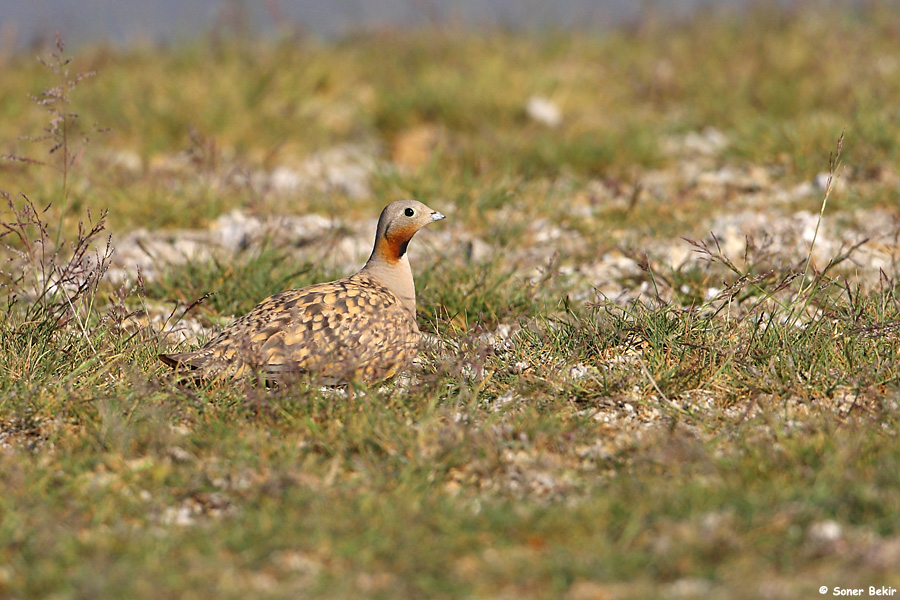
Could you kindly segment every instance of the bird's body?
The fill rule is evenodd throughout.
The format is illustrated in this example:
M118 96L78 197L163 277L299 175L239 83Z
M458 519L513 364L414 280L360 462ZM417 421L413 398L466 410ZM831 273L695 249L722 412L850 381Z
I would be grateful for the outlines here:
M373 252L363 269L347 278L282 292L267 298L196 351L159 355L163 362L193 377L203 379L254 376L270 381L279 381L307 374L322 382L342 382L357 380L372 382L387 379L409 366L416 354L420 337L415 315L415 290L406 250L408 242L417 231L429 223L445 217L417 201L399 201L386 206L379 220Z

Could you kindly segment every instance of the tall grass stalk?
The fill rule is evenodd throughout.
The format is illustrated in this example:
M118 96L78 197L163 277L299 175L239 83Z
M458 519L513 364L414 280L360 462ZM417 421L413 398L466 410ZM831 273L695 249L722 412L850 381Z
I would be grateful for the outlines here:
M801 282L797 292L790 305L792 316L790 320L791 324L795 324L797 320L806 310L813 296L810 292L814 289L824 272L818 273L812 280L808 281L813 260L812 256L829 198L831 194L839 166L844 136L843 130L836 144L836 151L829 156L829 172L815 229L809 248ZM805 296L799 311L794 311L797 304Z

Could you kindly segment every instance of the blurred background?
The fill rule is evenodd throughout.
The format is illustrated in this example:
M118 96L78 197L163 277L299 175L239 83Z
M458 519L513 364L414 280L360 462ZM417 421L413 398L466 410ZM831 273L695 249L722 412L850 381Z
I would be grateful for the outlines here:
M328 37L361 30L447 25L520 29L541 28L575 28L610 27L635 21L651 11L663 19L684 19L701 10L726 8L739 11L761 3L750 0L674 0L668 1L618 0L463 0L445 4L434 0L340 0L332 2L309 0L267 0L260 2L243 2L239 0L149 0L144 2L107 0L35 0L30 2L5 2L0 9L0 20L4 42L20 48L38 43L57 31L64 31L70 43L109 42L119 45L137 42L168 42L190 38L223 25L263 34L277 34L291 29ZM792 0L771 0L768 4L788 6Z

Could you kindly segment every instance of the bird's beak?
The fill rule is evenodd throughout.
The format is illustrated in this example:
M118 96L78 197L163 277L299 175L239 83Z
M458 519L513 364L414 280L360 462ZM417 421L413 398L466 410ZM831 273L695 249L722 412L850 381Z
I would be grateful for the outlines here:
M433 212L431 215L432 221L436 221L441 220L445 218L445 215L439 212Z

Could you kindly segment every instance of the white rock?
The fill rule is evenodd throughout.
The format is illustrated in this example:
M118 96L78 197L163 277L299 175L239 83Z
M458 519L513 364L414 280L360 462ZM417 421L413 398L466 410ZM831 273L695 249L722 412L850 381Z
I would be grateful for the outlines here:
M274 191L283 193L288 192L293 192L303 188L306 181L302 174L295 170L285 166L278 166L273 170L269 176L269 183Z
M571 366L569 369L569 377L573 380L582 380L598 373L596 367L579 363Z
M808 537L810 541L816 544L832 544L841 540L844 536L842 526L834 520L825 520L813 524L808 531Z
M229 213L219 216L216 220L214 226L220 244L233 252L246 247L250 242L251 238L259 233L263 226L260 220L247 215L236 209Z
M821 172L816 175L813 181L813 184L818 191L824 191L828 187L829 181L833 176L829 173L825 172ZM832 182L833 185L833 179Z
M562 122L562 115L560 110L557 105L548 99L538 96L534 96L528 99L526 106L526 114L533 120L544 125L551 127L558 127Z

